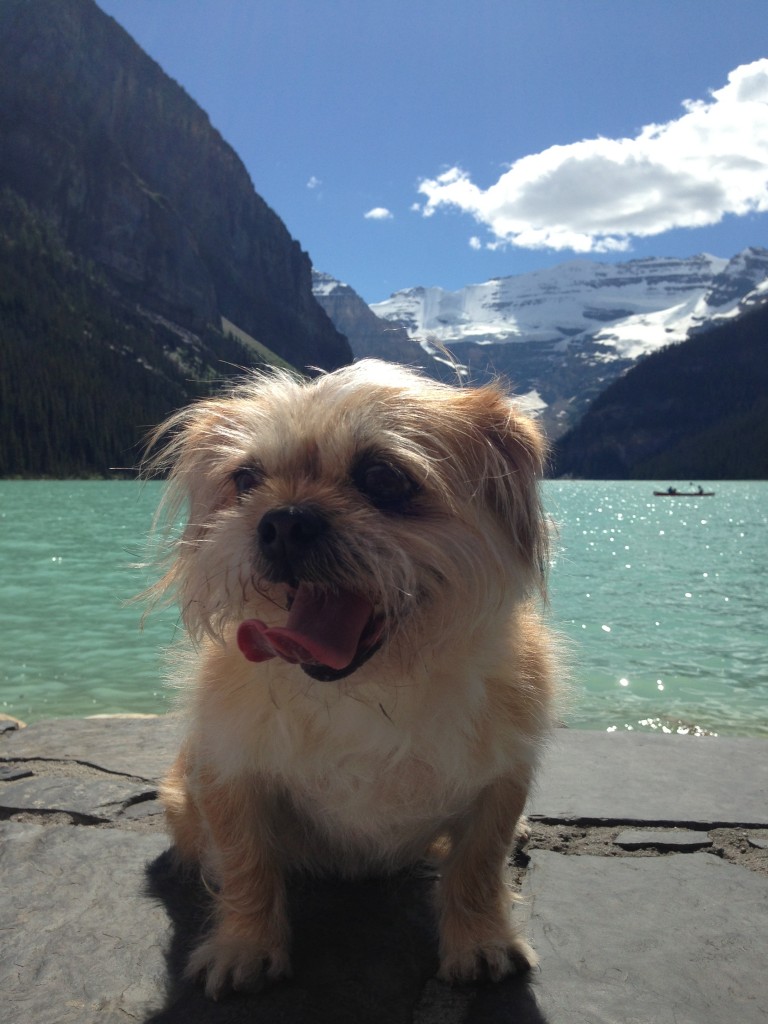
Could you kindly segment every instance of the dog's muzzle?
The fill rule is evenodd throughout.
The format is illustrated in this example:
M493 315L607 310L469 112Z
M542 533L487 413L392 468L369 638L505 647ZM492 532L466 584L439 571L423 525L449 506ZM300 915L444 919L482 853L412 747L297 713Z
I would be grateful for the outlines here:
M382 643L383 619L375 611L372 602L360 593L324 582L323 564L328 568L333 555L323 543L329 531L329 521L312 506L288 506L268 511L257 527L259 552L267 568L266 576L272 583L285 583L288 588L288 620L284 626L269 625L258 619L248 619L240 624L236 638L241 651L248 660L258 662L276 658L298 665L311 677L323 681L335 681L353 673L378 650Z

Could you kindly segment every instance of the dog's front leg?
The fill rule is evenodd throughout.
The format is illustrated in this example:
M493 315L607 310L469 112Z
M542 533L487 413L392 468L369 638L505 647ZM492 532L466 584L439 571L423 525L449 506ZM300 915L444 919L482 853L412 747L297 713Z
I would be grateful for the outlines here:
M197 804L206 827L208 845L207 858L213 864L216 887L215 926L210 934L191 954L186 973L189 978L205 975L205 993L215 999L226 988L255 991L261 988L266 980L289 974L289 929L286 905L285 882L273 843L268 799L260 799L254 783L210 784L203 782L197 796Z
M536 965L536 954L515 929L510 918L510 895L505 874L516 825L521 817L527 794L528 782L509 778L496 781L481 792L468 812L451 830L453 847L443 867L440 889L440 978L451 982L472 981L486 976L496 981L511 973L520 973Z

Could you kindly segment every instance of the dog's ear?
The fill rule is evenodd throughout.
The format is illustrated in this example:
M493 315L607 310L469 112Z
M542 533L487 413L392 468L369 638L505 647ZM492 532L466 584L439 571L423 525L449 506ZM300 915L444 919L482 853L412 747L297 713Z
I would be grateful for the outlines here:
M176 518L185 506L188 522L185 540L190 541L200 534L211 514L222 502L221 484L218 480L221 464L229 446L227 439L229 411L221 399L200 400L177 412L157 427L148 440L143 468L144 475L167 477L168 485L163 503L165 516Z
M548 522L541 504L539 483L545 472L549 448L543 433L534 420L519 409L513 400L497 385L463 391L465 410L479 429L485 444L484 491L485 499L501 520L516 549L522 564L527 567L539 588L544 589L546 567L548 560Z
M211 629L204 612L205 603L185 592L191 578L190 570L200 546L205 540L217 512L234 500L235 490L230 469L242 444L242 434L238 425L238 400L226 393L221 397L200 400L176 412L154 430L148 439L141 471L144 477L165 477L166 485L154 519L153 530L156 546L155 562L164 570L162 576L144 595L153 603L177 601L190 633L196 636Z

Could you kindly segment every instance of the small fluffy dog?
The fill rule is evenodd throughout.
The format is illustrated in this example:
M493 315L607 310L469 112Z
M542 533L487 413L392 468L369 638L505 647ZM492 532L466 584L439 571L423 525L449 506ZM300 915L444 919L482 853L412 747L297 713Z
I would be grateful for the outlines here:
M200 865L215 894L215 926L189 959L188 974L206 976L206 992L214 998L227 987L253 989L290 971L286 881L292 872L327 872L342 876L393 872L429 854L443 857L438 894L440 977L452 982L529 969L537 958L510 921L505 867L544 737L551 725L554 685L551 640L535 608L543 587L548 534L537 491L546 450L538 428L496 387L456 389L387 363L365 361L306 382L284 373L254 374L225 396L199 402L171 417L156 433L153 469L171 473L167 497L172 517L183 504L189 516L155 591L177 601L197 653L190 680L186 739L161 792L181 860Z

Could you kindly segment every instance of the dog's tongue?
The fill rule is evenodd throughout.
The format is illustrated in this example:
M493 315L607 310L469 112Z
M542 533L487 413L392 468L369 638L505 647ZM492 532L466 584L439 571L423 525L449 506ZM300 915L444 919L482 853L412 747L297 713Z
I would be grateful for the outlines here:
M319 592L308 586L300 584L294 598L285 627L270 627L258 619L245 620L240 624L237 634L238 647L247 659L257 663L277 656L291 663L320 664L336 670L345 668L351 663L358 649L362 633L372 614L372 606L365 598L350 592Z

